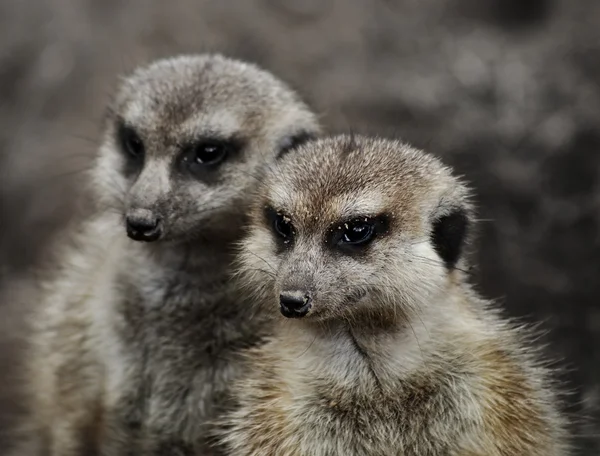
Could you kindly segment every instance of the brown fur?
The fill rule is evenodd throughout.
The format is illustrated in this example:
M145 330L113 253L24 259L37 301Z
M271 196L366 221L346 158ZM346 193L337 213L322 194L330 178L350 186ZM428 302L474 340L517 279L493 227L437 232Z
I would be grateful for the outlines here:
M466 264L462 247L468 235L439 237L435 227L452 223L451 214L465 214L472 225L473 214L466 187L434 158L396 141L342 136L313 142L276 164L261 187L252 213L250 231L242 246L239 269L241 280L254 294L257 305L277 316L280 292L299 289L312 299L309 312L297 319L277 318L274 335L266 345L249 350L246 373L233 390L236 406L221 419L218 441L233 456L355 455L410 456L560 456L570 454L565 421L560 412L558 393L531 336L531 331L504 320L492 304L477 297L462 271ZM347 223L349 213L358 220L388 213L389 226L361 249L347 251L328 234ZM285 246L265 215L265 206L285 215L295 229Z
M317 119L287 85L253 65L216 55L178 57L154 62L124 79L106 118L104 139L90 177L98 210L58 248L58 266L42 284L41 303L30 319L35 330L26 360L25 391L29 401L30 416L24 426L24 444L30 448L20 448L16 455L89 456L208 454L205 445L206 424L222 406L226 390L239 371L239 351L260 342L266 331L264 319L254 313L230 283L232 247L242 233L250 191L257 185L265 167L297 134L318 133ZM138 242L126 237L125 216L140 209L161 216L162 236L150 242ZM232 142L227 158L218 165L201 167L192 154L206 140ZM143 160L132 159L119 134L122 123L136 132L144 146Z

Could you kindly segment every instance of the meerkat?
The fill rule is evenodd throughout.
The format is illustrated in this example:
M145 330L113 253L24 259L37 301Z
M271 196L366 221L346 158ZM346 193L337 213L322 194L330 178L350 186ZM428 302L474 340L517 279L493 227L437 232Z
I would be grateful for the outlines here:
M97 210L80 228L71 244L59 250L60 265L43 285L43 299L32 319L34 326L31 348L26 358L30 421L23 427L38 438L24 442L32 449L18 453L60 456L182 455L209 454L204 443L205 423L217 413L227 387L238 373L238 351L258 343L265 334L265 319L243 304L230 279L233 248L243 231L251 191L268 163L319 132L317 117L291 88L271 74L255 65L215 54L165 58L138 69L123 80L106 115L103 139L90 178Z
M467 281L465 252L474 220L469 188L436 158L397 141L358 136L338 136L309 142L290 155L278 159L259 188L251 211L249 233L240 246L238 278L254 296L254 305L275 316L273 334L265 344L247 350L247 372L231 387L235 406L220 418L216 441L232 456L365 456L561 456L569 454L565 419L560 411L560 395L548 367L535 350L528 331L502 318L492 304L479 297Z

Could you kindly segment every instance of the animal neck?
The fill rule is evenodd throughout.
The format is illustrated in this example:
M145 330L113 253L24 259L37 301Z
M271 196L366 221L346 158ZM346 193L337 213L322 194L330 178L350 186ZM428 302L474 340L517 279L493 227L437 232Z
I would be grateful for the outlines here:
M368 319L354 315L352 319L337 320L329 322L312 322L308 320L285 320L280 323L278 344L285 350L287 358L293 361L289 368L327 379L342 388L361 387L361 391L378 392L393 391L404 381L414 377L417 373L428 371L435 365L436 354L441 350L452 351L456 340L470 336L465 334L465 321L476 318L465 308L448 298L440 298L440 302L436 302L410 317L392 319L381 316ZM476 324L468 326L475 328Z
M235 254L235 246L242 234L231 230L224 230L221 232L205 233L186 240L167 241L143 244L137 246L147 252L155 265L161 268L183 270L193 273L205 274L206 273L217 274L229 269Z
M340 321L324 323L315 323L292 320L283 322L279 329L278 349L285 351L281 361L290 360L287 368L295 370L302 376L312 376L324 379L330 384L340 388L361 391L367 394L385 391L392 391L397 385L398 380L408 376L421 367L425 361L420 348L426 341L425 330L417 336L400 324L375 327L373 325L361 326Z
M121 214L104 211L91 222L106 234L102 238L109 242L108 248L118 248L135 254L149 262L152 267L163 269L195 271L205 272L209 270L214 273L229 267L235 254L236 246L243 234L244 218L239 214L233 214L227 222L219 221L215 222L211 228L202 227L184 239L168 240L162 240L148 243L130 240L126 236ZM130 267L124 263L123 267ZM136 255L127 255L132 258Z

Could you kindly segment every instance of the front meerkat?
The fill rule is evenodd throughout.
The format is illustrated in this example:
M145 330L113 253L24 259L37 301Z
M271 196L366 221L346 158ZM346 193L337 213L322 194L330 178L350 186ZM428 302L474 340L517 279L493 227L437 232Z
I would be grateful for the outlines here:
M106 118L104 138L91 177L99 211L83 225L74 244L59 251L60 267L44 286L43 302L34 317L36 327L27 363L31 418L24 428L39 436L24 443L37 449L22 450L19 455L83 456L208 454L204 447L205 423L215 415L227 387L238 371L237 352L258 342L264 334L263 318L250 311L230 282L231 247L241 235L250 193L260 180L262 169L279 155L319 132L316 118L294 92L274 76L250 64L213 54L162 59L137 70L123 81Z
M473 220L467 189L437 159L396 141L343 136L311 142L277 161L260 188L251 215L251 227L240 253L240 280L255 293L259 306L279 317L271 341L248 352L249 371L233 388L235 408L222 416L218 439L231 456L369 455L388 456L555 456L568 454L566 423L559 412L558 399L548 372L531 349L527 331L504 321L490 303L476 296L463 272L463 246Z

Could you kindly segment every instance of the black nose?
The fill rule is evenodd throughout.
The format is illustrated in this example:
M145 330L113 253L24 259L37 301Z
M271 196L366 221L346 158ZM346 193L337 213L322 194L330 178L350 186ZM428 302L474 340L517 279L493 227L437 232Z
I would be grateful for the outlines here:
M152 211L144 209L137 209L129 212L126 218L126 223L127 233L130 238L139 241L143 241L150 242L159 239L162 233L161 219L155 214Z
M280 294L280 310L283 315L288 318L297 318L304 317L309 311L312 304L312 300L310 294L302 291L285 291Z

